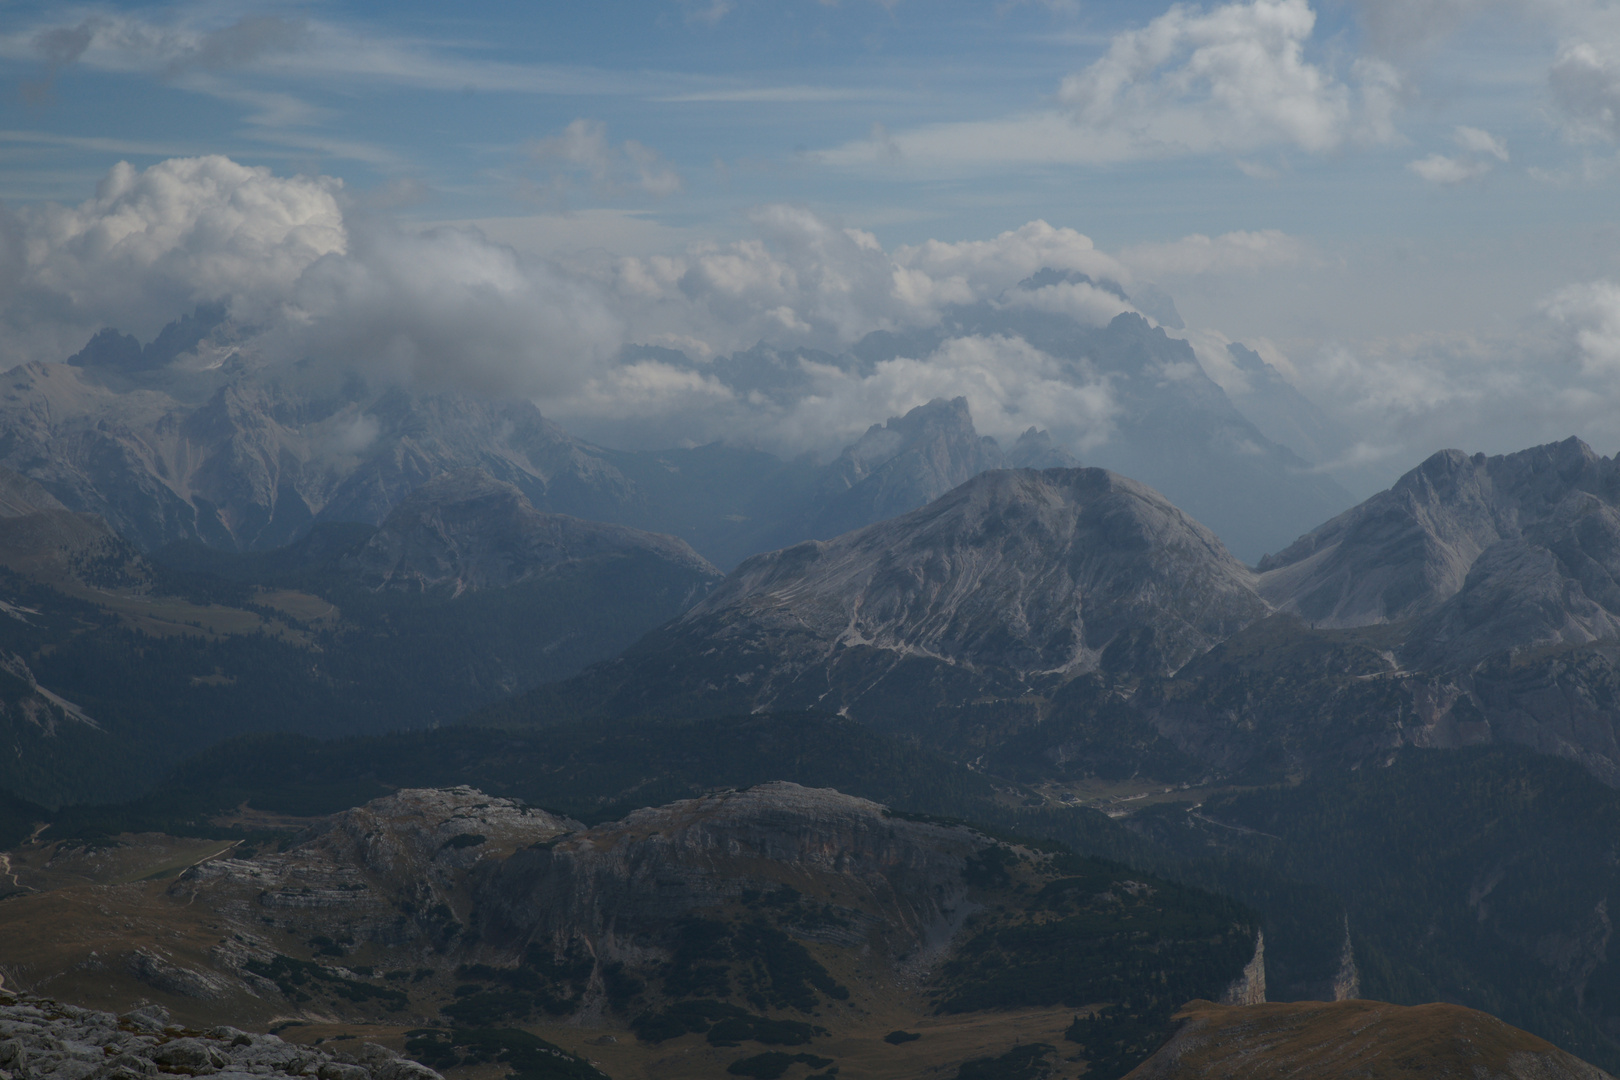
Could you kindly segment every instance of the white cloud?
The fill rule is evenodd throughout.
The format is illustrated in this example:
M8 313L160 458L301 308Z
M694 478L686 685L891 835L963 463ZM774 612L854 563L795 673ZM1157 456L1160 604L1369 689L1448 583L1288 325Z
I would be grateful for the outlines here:
M1409 169L1428 182L1444 186L1457 185L1483 176L1492 171L1496 163L1507 163L1510 159L1505 140L1481 129L1467 126L1459 126L1454 129L1452 141L1465 152L1459 156L1450 156L1434 153L1408 163Z
M1108 440L1116 407L1106 380L1075 378L1074 371L1016 337L976 337L950 338L929 355L880 362L866 375L806 359L794 365L804 384L793 395L777 397L734 392L710 374L650 360L604 369L576 392L542 402L544 408L584 431L606 422L609 430L626 431L623 422L630 420L651 446L676 440L717 438L761 444L785 452L832 451L858 437L869 425L939 397L967 397L977 430L1009 443L1032 425L1050 430L1059 442L1084 452Z
M1027 308L1070 316L1085 325L1104 326L1120 313L1137 311L1135 307L1112 291L1081 282L1073 283L1061 282L1034 289L1019 290L1009 293L1003 303L1008 307Z
M345 217L339 182L328 178L284 178L219 157L169 160L141 171L121 162L101 183L94 198L74 207L43 203L0 220L0 315L9 333L0 334L5 362L64 359L101 326L112 325L145 339L200 302L227 300L237 321L263 328L254 348L271 360L315 361L318 367L360 370L388 378L517 394L564 390L617 353L625 338L606 292L589 280L565 274L469 230L442 228L410 235L370 216Z
M411 234L371 224L351 229L351 251L314 262L293 286L276 329L266 341L266 350L284 360L313 360L328 368L351 368L398 382L430 388L528 396L565 391L611 360L625 341L623 325L605 295L590 283L523 257L470 231L446 228Z
M1481 129L1459 125L1453 131L1453 142L1465 152L1460 156L1450 156L1434 153L1408 163L1408 168L1426 181L1443 186L1453 186L1481 177L1492 171L1496 163L1508 162L1510 157L1504 140Z
M1542 312L1570 335L1573 351L1586 374L1611 377L1620 372L1620 284L1608 279L1567 286L1544 300L1541 306Z
M1282 142L1313 152L1331 149L1343 142L1353 114L1350 89L1304 58L1304 45L1315 27L1316 15L1304 0L1256 0L1219 6L1206 12L1178 4L1144 28L1117 35L1104 58L1064 80L1058 96L1083 131L1126 132L1142 153L1227 151L1241 152Z
M1187 155L1242 154L1276 146L1323 154L1353 141L1382 142L1394 138L1393 117L1402 88L1393 67L1366 57L1352 64L1348 82L1305 56L1317 19L1307 0L1241 0L1205 10L1178 3L1144 27L1116 34L1104 56L1063 80L1056 95L1062 111L1034 112L992 120L926 126L845 145L820 156L836 166L874 166L897 160L918 168L982 169L987 166L1028 163L1092 165Z
M246 167L221 157L170 159L140 172L122 162L104 177L93 198L73 207L49 203L21 209L14 220L21 247L16 290L2 304L14 337L1 357L14 363L38 350L60 350L71 340L107 322L147 335L195 303L230 297L283 297L302 273L319 258L346 250L347 235L338 199L341 183L328 178L278 178L267 169Z
M1457 145L1466 151L1484 157L1491 157L1502 163L1508 162L1510 157L1505 140L1481 129L1467 126L1459 126L1455 128L1453 138Z
M1055 227L1039 219L985 241L946 242L930 240L918 245L896 247L894 261L902 270L923 274L943 301L958 302L961 296L983 297L1000 293L1042 268L1079 271L1093 277L1126 280L1129 272L1118 260L1096 249L1091 239L1071 228Z
M628 311L636 340L696 339L708 342L712 353L750 347L759 340L841 349L873 330L900 330L934 324L947 306L997 298L1042 267L1079 271L1096 278L1130 279L1128 268L1096 249L1085 235L1036 221L988 240L953 243L931 241L886 251L870 233L836 226L802 207L775 205L760 208L750 215L757 237L724 245L698 244L681 254L619 259L613 269L611 286ZM1093 302L1072 289L1023 302L1066 304L1078 312Z
M1567 131L1576 139L1614 141L1620 137L1620 57L1612 44L1587 41L1577 41L1563 46L1549 71L1548 80L1554 101L1564 115Z

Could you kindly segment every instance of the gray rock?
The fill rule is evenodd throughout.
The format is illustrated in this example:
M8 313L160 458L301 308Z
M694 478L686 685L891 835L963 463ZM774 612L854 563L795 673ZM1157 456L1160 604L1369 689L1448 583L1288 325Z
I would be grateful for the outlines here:
M169 1024L171 1019L169 1011L161 1005L148 1004L122 1015L120 1019L142 1030L160 1032Z
M160 1073L218 1076L224 1080L242 1080L270 1076L315 1076L322 1080L442 1080L436 1072L369 1043L358 1060L345 1060L317 1048L294 1046L272 1035L253 1035L228 1026L212 1028L202 1036L186 1036L167 1026L169 1015L161 1006L148 1005L119 1017L43 999L0 997L0 1072L19 1080L149 1080ZM145 1034L130 1033L119 1025L133 1026Z
M998 471L982 474L919 510L824 542L807 543L749 559L681 619L653 633L619 659L582 677L597 680L613 712L658 714L700 701L705 709L812 708L863 717L861 699L882 700L873 687L894 671L921 725L932 715L917 695L932 683L952 706L987 693L1021 695L1031 679L1058 680L1103 667L1165 675L1268 612L1250 570L1230 555L1215 535L1142 484L1100 469ZM886 703L880 716L886 722L909 722Z
M574 560L609 554L644 553L697 576L710 585L722 575L682 540L669 536L537 511L517 486L498 481L481 469L464 469L429 480L396 507L373 536L344 566L368 587L421 591L444 587L458 593L502 586L533 578Z
M881 425L873 425L859 441L844 449L823 480L822 506L807 535L826 539L921 507L986 470L1006 468L1011 463L994 439L977 435L965 397L951 400L935 399Z
M1547 547L1552 538L1535 538L1535 529L1582 514L1565 503L1572 498L1579 507L1615 506L1620 498L1620 463L1597 455L1579 439L1570 439L1495 458L1449 450L1433 455L1387 490L1346 511L1260 563L1262 594L1278 607L1322 627L1350 627L1398 621L1431 613L1460 592L1478 560L1498 543L1528 540L1533 547Z

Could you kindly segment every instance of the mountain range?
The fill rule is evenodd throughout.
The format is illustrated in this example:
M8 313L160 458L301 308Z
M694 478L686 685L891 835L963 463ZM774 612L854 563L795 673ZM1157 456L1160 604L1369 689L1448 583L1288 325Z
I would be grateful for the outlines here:
M192 538L223 549L258 550L284 546L322 521L379 524L399 501L433 476L474 467L519 488L538 509L680 536L723 569L756 552L834 535L916 508L985 469L1079 464L1053 434L1031 427L1009 448L976 433L964 399L938 400L876 426L826 465L721 443L689 449L620 452L578 440L524 402L369 386L363 380L274 367L261 359L253 330L206 306L170 325L147 345L106 329L65 363L29 363L7 372L0 390L0 463L40 483L69 509L96 514L144 550ZM873 333L842 356L778 352L763 345L709 366L738 390L791 401L803 391L801 366L811 362L865 372L899 357L926 357L949 335L1018 339L1050 354L1065 380L1106 387L1111 405L1106 431L1085 432L1089 458L1156 487L1216 530L1244 559L1255 559L1351 502L1350 495L1287 446L1267 438L1203 370L1187 343L1129 313L1098 329L1068 317L1005 304L958 310L935 336ZM1249 398L1259 406L1297 393L1261 358L1248 353ZM669 363L693 365L679 352L654 350ZM1332 441L1320 430L1312 447Z
M995 755L1022 739L1049 739L1036 756L1068 758L1090 739L1118 737L1123 714L1157 754L1181 757L1168 774L1277 775L1322 764L1370 762L1399 745L1454 746L1505 740L1574 758L1611 783L1620 778L1620 749L1609 695L1616 682L1613 621L1620 609L1615 463L1573 440L1494 458L1438 453L1385 492L1332 520L1252 571L1231 556L1214 536L1150 489L1102 469L984 473L926 507L827 542L806 543L746 561L704 601L617 658L559 688L542 688L528 707L532 716L583 709L613 715L720 713L757 708L822 708L967 750L981 743ZM521 716L525 705L506 704L500 715Z
M934 400L873 426L827 464L720 445L662 452L610 451L576 439L524 404L272 377L222 312L201 310L146 344L104 333L70 363L13 369L0 403L0 684L0 822L13 894L0 908L23 941L60 912L84 933L27 962L78 994L156 993L201 1017L297 1015L341 1026L400 1016L398 1049L450 1069L469 1066L520 1027L574 1067L611 1056L621 1073L767 1075L873 1062L920 1032L961 1075L1184 1074L1237 1067L1198 1050L1207 1029L1282 1069L1316 1033L1335 1032L1333 1068L1362 1069L1340 1011L1170 1015L1191 997L1466 1000L1602 1062L1620 1061L1620 965L1608 956L1609 836L1620 779L1620 465L1574 439L1493 457L1444 450L1348 511L1291 444L1329 447L1338 436L1254 353L1231 351L1249 382L1229 395L1203 374L1189 346L1131 313L1098 328L1007 302L954 311L951 335L1016 336L1112 392L1117 435L1076 460L1057 433L1031 428L1008 447L977 433L966 399ZM1543 1044L1459 1014L1365 1016L1392 1031L1473 1030L1498 1068L1590 1075ZM762 348L714 362L727 378L786 394L806 358ZM940 347L926 335L878 334L821 363L876 366ZM1260 544L1311 507L1285 542Z

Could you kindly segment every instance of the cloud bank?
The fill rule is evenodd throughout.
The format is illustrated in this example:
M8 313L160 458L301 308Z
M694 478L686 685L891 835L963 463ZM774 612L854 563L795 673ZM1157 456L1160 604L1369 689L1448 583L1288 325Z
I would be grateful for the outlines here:
M1304 239L1275 231L1233 232L1102 252L1083 233L1037 220L987 239L884 246L872 234L832 222L799 206L757 208L747 239L570 267L523 255L471 228L406 229L348 199L335 178L281 176L214 156L112 168L89 200L0 213L0 363L64 360L104 325L146 338L199 303L223 301L258 361L302 372L530 398L565 425L612 444L653 446L727 439L785 452L836 449L872 424L935 397L967 396L981 430L1006 440L1039 425L1082 455L1110 438L1116 388L1068 357L1061 364L1015 334L950 334L951 312L970 305L1060 313L1094 326L1134 307L1123 295L1155 296L1154 281L1172 288L1259 288L1280 275L1306 274L1325 260ZM1620 284L1599 280L1572 285L1527 306L1521 330L1489 339L1455 335L1315 343L1283 350L1261 339L1248 342L1356 438L1331 465L1345 478L1382 482L1443 445L1497 452L1578 432L1609 451L1620 446ZM1218 324L1185 331L1216 380L1238 379ZM851 355L851 347L879 329L916 343L869 364ZM1498 140L1481 130L1458 132L1458 150L1497 160Z

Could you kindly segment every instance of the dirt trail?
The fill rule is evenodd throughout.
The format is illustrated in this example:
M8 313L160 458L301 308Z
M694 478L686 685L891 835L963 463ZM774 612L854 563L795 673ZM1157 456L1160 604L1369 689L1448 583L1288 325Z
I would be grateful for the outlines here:
M30 887L21 885L16 873L12 867L9 854L0 853L0 876L10 876L12 885L19 889L25 889L29 891L36 891ZM3 978L0 978L0 987L3 987Z

